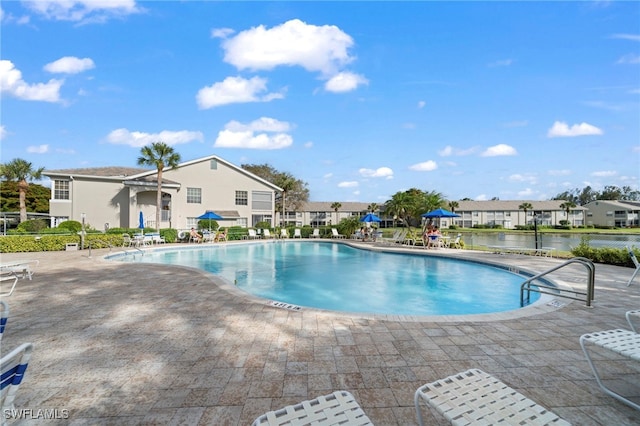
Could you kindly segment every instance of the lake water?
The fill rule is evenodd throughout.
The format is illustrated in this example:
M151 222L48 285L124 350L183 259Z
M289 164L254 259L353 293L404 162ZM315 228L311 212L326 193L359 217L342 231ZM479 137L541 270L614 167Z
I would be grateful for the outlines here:
M598 234L562 234L538 232L539 247L549 247L554 248L559 251L569 251L580 244L583 235L590 237L589 245L598 248L606 247L617 248L625 248L625 246L630 246L640 247L640 235L620 235ZM467 246L491 246L522 247L535 248L535 233L527 234L493 233L477 233L461 231L463 240ZM455 236L456 231L449 231L449 235Z

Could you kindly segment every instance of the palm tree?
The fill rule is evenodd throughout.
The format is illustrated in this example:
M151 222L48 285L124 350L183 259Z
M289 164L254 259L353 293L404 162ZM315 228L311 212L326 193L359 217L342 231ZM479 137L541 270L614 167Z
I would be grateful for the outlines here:
M528 211L534 208L533 207L531 203L525 202L520 205L519 206L518 208L523 210L524 211L525 219L525 226L527 222L527 211Z
M336 212L336 223L338 223L338 217L337 213L341 206L343 205L339 202L333 202L330 207Z
M569 217L571 210L575 208L577 206L576 203L575 203L571 201L565 201L564 203L560 204L560 208L564 209L567 215L567 224L571 224L569 222Z
M0 165L0 176L1 176L8 181L15 181L18 183L20 216L20 223L21 223L27 220L26 200L26 192L29 186L29 181L36 179L40 179L45 167L34 169L31 163L25 160L17 158L8 163Z
M282 194L282 227L286 226L286 211L285 207L286 199L286 194L295 189L297 182L294 176L289 173L283 173L278 175L274 183L278 186L283 189Z
M456 201L449 201L448 205L451 212L454 213L455 213L455 209L459 207L459 203Z
M377 203L372 203L367 207L368 211L368 212L373 213L375 214L379 209L379 207Z
M162 191L162 178L163 170L168 167L170 169L177 167L181 158L179 154L175 152L173 148L163 142L155 142L148 146L141 148L141 155L137 160L137 165L154 166L157 168L157 186L156 209L156 227L159 231L160 223L160 218Z

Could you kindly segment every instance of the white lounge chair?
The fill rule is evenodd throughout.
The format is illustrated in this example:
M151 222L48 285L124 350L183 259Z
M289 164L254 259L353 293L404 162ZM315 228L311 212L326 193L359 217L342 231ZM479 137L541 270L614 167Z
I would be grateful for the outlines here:
M280 238L283 239L289 238L288 232L286 228L282 228L280 234Z
M0 308L1 306L2 310L0 313L0 342L1 340L8 320L9 314L9 308L8 304L4 301L0 300Z
M20 278L27 278L31 281L34 271L34 267L39 264L39 260L17 260L19 261L8 262L0 265L0 273L12 273L16 276Z
M294 234L293 238L302 238L301 231L299 228L297 228L294 230Z
M452 241L449 245L450 248L461 249L462 249L461 240L462 236L461 234L457 234L457 235L453 242Z
M598 385L604 393L640 411L640 404L637 403L608 387L603 382L599 374L587 349L587 343L612 352L634 361L640 362L640 335L632 331L621 329L614 329L585 334L580 337L580 345L594 375Z
M10 271L2 271L0 274L0 290L3 292L0 292L0 296L11 296L11 295L15 289L16 285L18 281L18 276L14 273ZM7 288L9 289L7 292Z
M248 234L246 238L249 239L258 239L258 237L255 229L248 229Z
M265 239L270 239L274 237L270 232L269 229L265 229L267 228L263 229L263 235Z
M320 238L320 229L318 228L314 228L313 232L310 236L310 238Z
M0 360L0 413L2 413L0 422L3 426L6 420L5 413L11 413L15 408L14 403L15 397L19 387L23 380L33 348L32 343L26 343L21 345L5 355Z
M341 234L339 234L336 228L333 228L331 229L332 233L332 238L337 239L344 239L345 237L345 235Z
M536 425L571 425L558 416L512 389L494 377L478 369L471 369L422 386L415 392L414 401L418 423L423 426L423 421L419 403L421 399L434 408L445 417L453 425L490 424L519 425L529 424Z
M632 318L635 317L640 318L640 310L633 310L631 311L627 311L625 315L627 321L631 329L636 333L638 333L638 330L634 325Z
M321 396L315 399L284 407L280 409L268 412L259 417L253 422L252 426L272 426L285 425L289 426L298 425L336 425L365 426L372 425L370 420L356 401L352 394L346 391L337 391L327 395Z

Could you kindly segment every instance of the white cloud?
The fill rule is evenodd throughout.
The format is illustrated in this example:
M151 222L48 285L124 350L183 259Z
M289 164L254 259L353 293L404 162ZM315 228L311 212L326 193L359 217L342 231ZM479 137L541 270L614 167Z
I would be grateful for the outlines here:
M122 17L131 14L142 12L144 10L137 6L135 0L39 0L35 1L28 1L22 2L26 7L48 19L63 21L67 21L89 23L97 23L106 22L109 18L116 17Z
M112 130L106 138L108 143L119 145L127 145L133 147L143 147L155 142L163 142L170 146L187 143L194 141L203 141L203 134L198 131L169 131L165 130L158 133L149 133L134 131L132 132L124 128Z
M0 125L0 140L4 140L8 133L5 126L4 125Z
M505 59L503 60L498 60L492 63L488 64L489 67L501 67L510 66L514 61L511 59Z
M483 153L482 151L481 156L485 157L504 156L510 156L517 155L517 151L512 147L508 145L504 144L500 144L487 148Z
M393 178L393 170L388 167L381 167L374 170L374 169L361 168L359 171L360 175L364 177L381 177L389 179Z
M95 65L92 59L86 58L81 59L76 57L67 56L45 65L43 70L53 73L59 73L74 74L95 68Z
M532 184L536 184L537 182L537 177L533 174L513 174L508 177L509 182L510 181L515 182L526 182Z
M338 183L337 187L344 188L358 187L358 185L359 185L357 181L345 181Z
M349 72L340 72L329 79L325 84L325 90L336 93L341 93L351 91L357 89L359 85L364 85L368 84L368 80L364 76L356 74Z
M632 34L615 34L611 36L610 37L610 38L617 39L623 39L640 42L640 35Z
M438 154L443 157L452 156L463 156L470 155L476 152L478 148L472 147L473 148L463 149L455 148L451 146L447 146L441 150L438 151Z
M293 139L287 132L291 130L293 126L289 123L280 121L267 117L262 117L247 124L244 124L237 121L232 121L226 124L224 130L220 131L213 147L228 148L265 149L267 150L287 148L293 144Z
M232 29L228 28L217 28L211 30L211 37L214 38L219 38L226 39L227 37L236 32Z
M266 84L268 80L258 77L254 77L248 80L239 76L237 77L227 77L225 80L203 88L199 90L196 96L197 105L201 109L206 109L222 105L236 103L259 102L266 102L275 99L283 98L285 95L278 93L269 93L260 97L259 94L267 90Z
M64 81L53 79L46 83L41 83L29 84L24 81L20 70L16 69L13 63L7 60L0 60L0 92L9 94L19 99L33 101L56 102L60 101L60 89Z
M49 147L46 143L41 145L35 146L28 146L27 148L27 152L29 153L42 154L49 152Z
M426 102L424 101L419 101L417 106L418 108L419 109L423 109L426 104Z
M617 175L617 172L615 171L596 171L591 173L591 175L595 177L611 177Z
M438 167L437 162L430 160L427 161L419 163L409 166L409 169L415 171L431 171L436 170Z
M269 70L279 66L300 66L309 71L319 71L326 75L332 75L354 59L347 53L354 43L352 38L337 27L328 25L320 26L308 24L298 19L294 19L269 29L262 25L241 32L232 38L224 40L222 46L225 52L224 61L233 65L238 69Z
M640 55L635 54L631 53L623 56L615 63L619 64L640 64Z
M527 188L525 189L517 192L517 194L520 199L524 199L531 198L536 192L529 188Z
M478 194L474 199L474 200L479 201L484 201L488 200L488 198L486 194Z
M603 131L596 127L585 122L579 124L575 124L570 127L564 122L556 121L553 125L548 131L547 135L549 138L558 137L571 137L593 135L602 135Z
M519 121L515 121L504 123L503 126L508 128L523 127L527 126L528 124L528 120L521 120Z
M324 175L323 176L324 179L328 179L332 177L333 177L333 173L328 173Z

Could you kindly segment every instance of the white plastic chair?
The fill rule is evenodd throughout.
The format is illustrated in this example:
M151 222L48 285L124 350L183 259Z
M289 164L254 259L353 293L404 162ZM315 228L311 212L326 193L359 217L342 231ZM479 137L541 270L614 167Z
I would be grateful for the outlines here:
M17 391L23 380L33 348L32 343L24 343L7 354L0 359L0 407L2 415L0 422L3 426L6 423L5 413L15 410L14 402Z
M295 228L297 229L294 229L294 234L293 238L302 238L301 231L299 228Z
M336 228L333 228L331 229L332 233L332 238L339 239L344 239L345 237L345 235L341 234L339 234Z
M265 239L269 239L273 238L273 234L272 236L269 230L265 228L264 230L263 228L263 234Z
M315 228L310 236L312 238L320 238L320 230L319 228Z
M635 270L632 275L627 284L627 286L630 286L633 280L640 271L640 263L636 257L634 252L631 248L627 247L628 252L633 262L636 269Z
M3 292L0 292L0 296L11 296L11 295L15 289L16 285L18 281L18 277L15 273L8 271L2 271L0 274L0 290L3 290ZM8 292L5 288L9 288ZM8 283L11 282L11 284Z
M247 239L257 239L258 237L255 229L248 229L248 232Z
M286 228L283 228L281 229L280 238L285 239L285 238L289 238L289 236Z
M352 394L346 391L337 391L327 395L321 396L313 400L304 401L294 405L287 406L278 410L268 412L259 417L253 422L252 426L307 425L337 425L364 426L373 425L357 402Z

